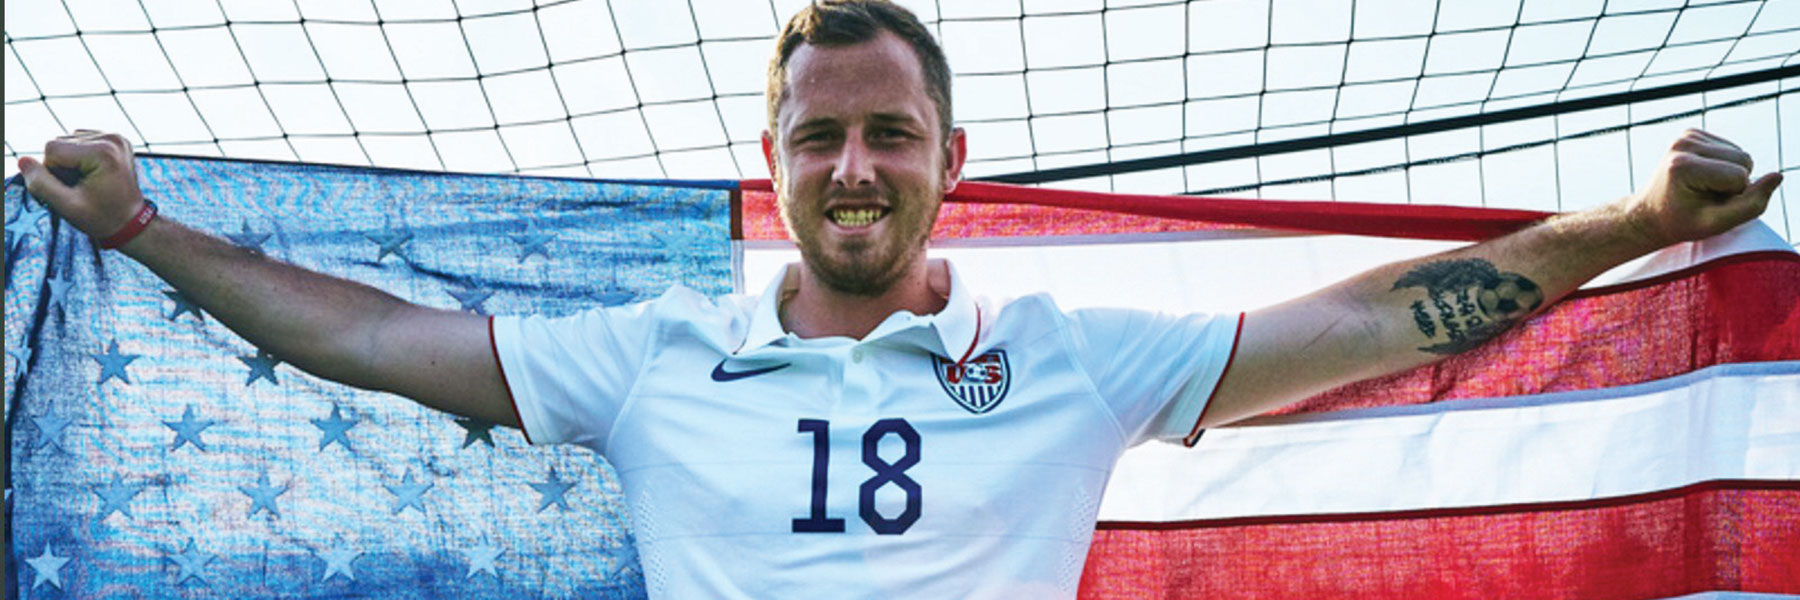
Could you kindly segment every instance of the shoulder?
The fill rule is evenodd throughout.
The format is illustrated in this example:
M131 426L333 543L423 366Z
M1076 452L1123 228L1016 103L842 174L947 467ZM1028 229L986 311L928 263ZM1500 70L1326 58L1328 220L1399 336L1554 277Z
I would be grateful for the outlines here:
M1205 313L1176 314L1131 307L1092 307L1066 308L1048 294L1039 293L991 303L983 306L983 312L992 316L991 322L983 323L981 336L995 343L1035 344L1055 336L1075 351L1099 359L1108 359L1122 348L1155 344L1163 340L1198 340L1212 337L1221 329L1236 325L1235 315L1216 315Z
M592 306L570 314L534 314L495 317L497 323L507 321L536 327L557 335L588 335L605 332L615 335L629 335L633 331L648 335L663 331L678 331L710 340L721 340L745 328L756 298L737 295L709 296L677 283L654 298L612 306Z
M734 294L715 296L708 296L678 283L656 298L642 304L637 310L644 318L654 322L658 329L696 337L718 345L730 345L727 340L739 338L746 329L756 302L756 297Z
M977 309L985 315L991 315L993 323L998 324L1003 322L1041 320L1046 317L1061 318L1067 314L1048 293L1039 292L1021 296L997 298L981 297L976 300Z
M1060 327L1091 328L1116 328L1155 319L1161 313L1137 308L1115 307L1091 307L1067 308L1061 305L1049 294L1040 292L1013 298L991 300L984 298L978 302L982 312L993 317L992 324L996 327L1019 328L1033 326L1055 325Z
M655 298L643 303L650 312L660 318L671 320L694 320L703 321L722 318L734 318L747 315L755 301L754 297L735 294L708 296L681 284L675 284Z
M1060 305L1052 295L1040 292L1016 297L996 299L981 298L976 301L982 316L981 332L984 337L1007 338L1035 337L1053 331L1072 331L1079 335L1084 331L1097 333L1106 332L1141 331L1158 323L1180 320L1209 319L1210 314L1172 315L1138 308L1116 307L1090 307L1068 308Z
M1050 295L1043 293L1035 293L1022 296L994 299L984 297L975 300L979 317L979 338L987 343L981 345L1029 343L1068 329L1070 314L1058 305Z

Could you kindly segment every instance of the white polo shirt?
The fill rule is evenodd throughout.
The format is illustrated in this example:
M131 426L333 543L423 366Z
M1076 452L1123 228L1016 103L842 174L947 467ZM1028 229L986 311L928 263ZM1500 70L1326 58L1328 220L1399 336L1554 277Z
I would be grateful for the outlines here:
M1230 360L1241 317L1179 316L1118 309L1061 310L1044 294L999 303L973 297L951 268L948 304L938 315L893 314L861 341L843 337L802 339L783 331L776 305L799 267L794 264L761 295L708 298L680 286L647 303L594 310L563 318L497 317L491 322L495 350L530 442L581 444L604 454L621 479L645 576L652 598L1074 598L1102 493L1115 461L1126 448L1149 439L1193 440L1201 413Z

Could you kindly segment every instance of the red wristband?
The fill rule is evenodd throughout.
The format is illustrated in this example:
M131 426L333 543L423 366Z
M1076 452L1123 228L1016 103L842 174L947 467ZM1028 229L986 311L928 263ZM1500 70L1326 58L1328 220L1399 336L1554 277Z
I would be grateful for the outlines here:
M144 231L157 214L157 208L153 201L145 199L143 205L135 216L123 226L120 230L98 242L99 248L109 250L119 248L132 240Z

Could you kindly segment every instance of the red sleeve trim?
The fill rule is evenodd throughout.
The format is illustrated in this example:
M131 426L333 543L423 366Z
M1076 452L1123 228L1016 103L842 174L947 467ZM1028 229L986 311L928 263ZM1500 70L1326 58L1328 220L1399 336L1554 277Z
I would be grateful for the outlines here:
M520 430L528 443L536 445L532 441L516 402L513 392L510 387L510 383L506 376L505 370L497 349L497 343L494 333L494 316L488 316L488 328L490 347L493 354L495 365L501 375L503 387L506 391L507 399L515 417L520 425Z
M1212 407L1221 386L1234 363L1240 340L1246 313L1239 313L1232 345L1231 354L1215 385L1193 427L1189 434L1183 440L1184 446L1191 447L1195 445L1203 432L1201 425L1205 415Z

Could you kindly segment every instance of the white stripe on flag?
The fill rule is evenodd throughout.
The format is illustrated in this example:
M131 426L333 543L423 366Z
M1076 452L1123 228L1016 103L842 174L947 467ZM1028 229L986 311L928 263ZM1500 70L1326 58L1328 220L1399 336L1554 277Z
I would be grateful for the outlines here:
M950 259L977 294L996 298L1015 297L1041 291L1051 292L1062 308L1117 306L1176 312L1234 313L1298 297L1372 267L1460 247L1465 243L1333 235L1255 235L1252 231L1233 238L1208 232L1185 237L1180 234L1125 234L1113 236L1046 237L1015 240L1038 244L993 243L989 240L960 240L934 245L930 255ZM1638 281L1732 254L1770 250L1792 251L1779 235L1757 220L1732 232L1698 242L1679 244L1615 268L1595 279L1588 287ZM758 294L782 266L800 259L792 244L738 242L735 246L741 263L740 293Z
M1250 516L1354 513L1582 500L1642 493L1718 479L1800 479L1800 361L1722 365L1673 378L1630 386L1516 398L1519 407L1493 407L1502 401L1461 400L1429 405L1433 412L1361 419L1321 415L1309 421L1211 430L1193 449L1153 443L1129 450L1115 472L1101 508L1101 521L1175 521Z

